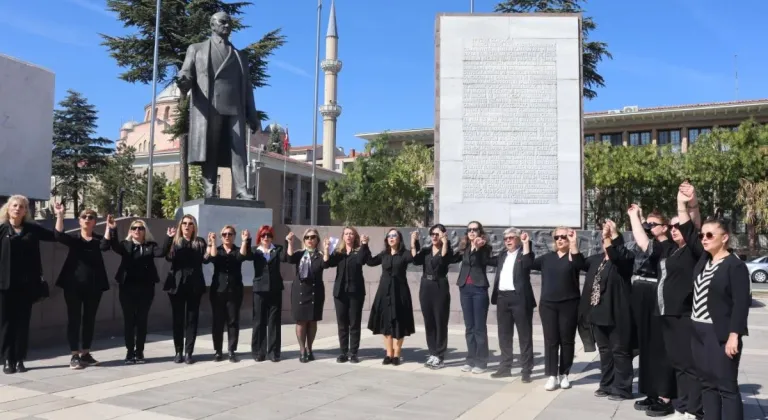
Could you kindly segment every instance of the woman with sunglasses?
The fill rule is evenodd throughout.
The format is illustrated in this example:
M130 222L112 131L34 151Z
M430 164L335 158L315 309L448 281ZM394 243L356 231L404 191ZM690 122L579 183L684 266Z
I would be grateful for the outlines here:
M94 232L97 215L95 211L88 209L82 211L79 217L79 231L70 235L64 232L64 217L65 207L59 203L55 205L56 220L54 233L58 241L69 248L64 264L55 285L62 288L67 309L67 335L71 352L70 369L77 369L97 365L98 361L90 353L91 345L93 340L96 315L103 292L110 289L102 253L110 249L109 240ZM110 226L106 226L107 233Z
M633 203L628 210L632 231L637 246L633 249L636 261L632 281L632 307L639 350L638 391L647 398L635 402L634 407L638 410L645 411L649 416L660 417L673 414L675 410L671 400L677 396L677 387L675 374L666 351L662 329L662 323L658 305L659 281L666 275L660 261L670 258L679 248L677 244L669 238L669 223L663 215L656 211L649 214L646 221L642 221L642 209Z
M411 250L414 265L422 266L422 274L419 291L419 297L422 314L424 318L425 331L429 354L425 366L432 369L439 369L444 367L444 359L447 348L448 332L448 325L450 313L450 289L447 277L448 269L453 253L446 234L446 228L441 224L436 224L430 228L430 245L419 249L417 240Z
M699 242L704 251L693 272L694 286L692 317L693 336L691 346L693 364L702 386L702 401L705 420L744 419L744 410L738 382L738 373L743 344L742 337L748 335L747 325L750 305L750 279L746 264L729 250L730 231L727 223L720 219L707 220L702 226Z
M568 376L573 363L575 351L575 339L578 323L578 308L581 294L579 288L579 274L581 257L575 231L564 227L558 227L553 231L554 251L534 258L531 252L531 243L526 236L521 238L523 247L523 257L521 263L523 270L541 271L541 293L538 306L544 335L545 349L545 374L548 378L544 389L551 391L557 388L567 389L571 387Z
M368 266L382 266L382 272L376 294L373 301L368 324L368 328L376 335L383 335L386 353L381 364L399 366L404 338L415 332L412 301L406 275L407 265L413 261L412 253L406 250L401 232L393 228L388 231L384 241L384 249L377 255L367 261ZM413 248L416 244L416 235L411 235L411 242Z
M491 257L491 247L486 241L485 232L481 223L477 221L473 221L468 224L465 236L461 239L458 251L453 256L451 263L462 263L457 281L460 291L460 299L465 325L465 334L467 345L467 355L465 365L461 368L462 372L471 372L475 374L481 374L486 372L489 354L489 349L487 329L487 317L490 304L490 299L488 291L490 284L487 278L487 267L495 265Z
M313 228L307 228L303 235L303 249L294 252L293 240L295 236L293 232L289 232L287 238L286 262L296 266L296 274L291 291L291 309L293 317L296 322L296 336L299 343L300 353L300 362L305 363L316 360L312 351L313 343L317 333L317 322L322 319L325 296L325 290L323 280L323 255L318 249L320 238L318 231Z
M227 329L228 343L228 360L233 363L238 361L236 353L238 344L239 336L240 309L242 305L243 295L242 262L247 259L250 246L250 235L247 229L241 232L241 244L238 248L234 243L236 232L234 226L226 225L221 232L222 244L216 247L216 234L211 231L208 235L208 249L205 256L204 263L213 263L214 271L209 295L212 311L212 339L214 347L214 361L219 362L223 360L223 337L225 324Z
M29 326L33 304L46 296L47 284L42 276L42 264L40 252L40 241L52 242L56 240L53 232L35 223L29 210L29 200L23 195L12 195L0 209L0 358L4 364L3 373L8 374L27 371L24 362L27 352L29 337Z
M144 351L148 326L148 316L155 294L155 287L160 280L154 259L159 258L165 258L171 248L177 228L168 227L166 238L162 246L156 242L146 223L142 220L137 219L131 222L127 236L123 241L118 241L117 224L113 216L108 216L107 225L109 229L105 235L105 239L109 241L113 251L122 257L115 278L119 288L119 300L123 315L124 325L124 340L127 351L125 359L126 364L141 364L145 362Z
M174 363L194 364L193 356L199 320L199 309L202 296L206 290L206 284L203 272L203 265L207 247L205 240L197 236L198 230L196 219L191 215L184 215L177 226L171 249L166 259L171 262L171 268L166 279L163 290L167 292L171 303L172 313L173 335L175 350Z
M343 230L341 239L332 251L330 247L330 240L325 238L323 255L324 268L337 267L333 288L334 306L335 308L340 346L340 355L336 358L337 363L349 362L355 364L360 361L357 355L360 343L362 314L366 293L366 286L363 274L363 267L370 257L370 252L367 235L359 235L358 231L352 226L346 226Z
M254 268L253 291L253 321L251 347L252 357L259 362L263 361L268 357L273 362L280 362L281 333L280 322L281 318L283 282L280 270L280 263L283 258L283 247L273 243L274 231L271 226L263 225L257 232L257 245L253 248L251 256Z

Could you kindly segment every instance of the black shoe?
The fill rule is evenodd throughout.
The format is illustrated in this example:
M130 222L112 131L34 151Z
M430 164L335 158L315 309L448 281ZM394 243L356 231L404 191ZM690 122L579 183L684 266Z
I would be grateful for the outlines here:
M350 363L355 364L359 363L360 361L357 355L356 354L352 354L351 356L350 354L349 361Z
M385 356L385 357L382 362L383 365L389 365L393 363L393 358L392 358L389 356Z
M196 362L194 360L191 354L186 354L186 355L184 358L184 363L190 365Z
M274 363L280 362L281 360L280 356L279 356L274 355L269 357L270 361L272 361Z
M399 357L393 357L391 362L393 366L399 366L401 362L401 361Z
M81 363L85 365L86 366L95 366L99 364L99 362L95 359L93 357L90 353L86 353L88 354L80 355L80 357Z
M638 401L637 400L634 404L634 408L637 410L641 411L645 411L649 409L656 401L657 400L649 397L646 397L645 399Z
M312 362L310 361L315 361L316 359L312 351L310 350L307 354L307 361Z
M125 359L125 364L127 365L131 365L136 363L136 357L134 352L132 351L127 351Z
M602 398L607 397L611 394L601 389L599 389L594 392L594 396L597 397Z
M145 359L143 351L137 351L135 357L135 363L138 364L143 364L146 362Z
M230 352L228 356L229 360L229 362L234 363L240 362L235 352Z
M23 361L19 361L18 363L17 361L16 368L17 372L22 373L24 373L28 371L28 370L25 366Z
M521 377L521 382L524 383L531 383L532 381L531 374L529 373L523 373Z
M349 359L347 355L348 354L342 354L338 356L336 360L337 363L345 363L350 360Z
M223 361L223 356L221 352L217 351L214 355L214 362L219 362Z
M174 358L174 363L181 364L179 363L183 363L184 359L181 353L176 353L176 354Z
M304 354L300 355L299 359L300 363L306 363L310 360L308 360L308 356L305 352Z
M77 370L82 369L86 366L81 362L80 356L78 355L73 355L71 358L69 366L70 366L70 369ZM15 365L14 367L14 373L15 371Z
M507 378L512 376L510 369L506 368L501 368L495 372L490 375L490 377L496 379L503 378Z
M646 410L646 415L650 417L665 417L669 415L674 414L675 410L671 402L663 402L661 399L654 404Z
M16 373L16 367L14 362L6 362L3 369L3 373L8 374L12 374Z
M262 362L266 360L266 357L263 355L259 355L255 357L255 360L258 362Z

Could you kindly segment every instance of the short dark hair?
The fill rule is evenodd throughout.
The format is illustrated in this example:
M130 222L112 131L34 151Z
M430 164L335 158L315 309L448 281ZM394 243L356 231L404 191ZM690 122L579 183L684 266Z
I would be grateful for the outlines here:
M438 223L430 227L429 231L430 235L435 229L437 229L444 233L448 231L447 230L446 227L442 224Z
M650 213L649 213L646 219L653 217L654 218L658 218L661 222L662 226L668 224L668 220L659 210L655 209Z
M394 228L390 228L387 232L384 239L384 250L388 250L390 248L388 242L388 236L390 232L395 231L398 237L398 247L397 252L402 251L405 247L403 240L403 236L402 234L398 229Z

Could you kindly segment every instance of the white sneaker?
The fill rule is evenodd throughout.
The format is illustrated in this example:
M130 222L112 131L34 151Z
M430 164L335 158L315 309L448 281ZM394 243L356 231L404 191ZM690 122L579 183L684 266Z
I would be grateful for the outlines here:
M486 369L484 368L475 367L470 371L474 374L482 374L486 372Z
M435 357L436 356L430 355L424 364L425 367L430 367L434 366L435 363L437 358Z
M547 381L545 385L545 390L550 391L557 389L558 385L556 376L550 376Z
M467 364L465 364L461 369L462 372L468 372L472 371L473 367L471 365Z
M568 375L561 375L560 380L560 388L563 389L567 389L571 388L571 385L568 378Z

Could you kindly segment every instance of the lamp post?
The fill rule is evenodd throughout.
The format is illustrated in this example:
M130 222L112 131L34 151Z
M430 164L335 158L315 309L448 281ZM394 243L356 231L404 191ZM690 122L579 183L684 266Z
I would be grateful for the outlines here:
M261 161L262 149L258 148L256 155L256 159L251 160L251 169L255 172L256 176L255 185L255 198L258 202L259 198L260 186L260 170L263 166L263 162Z
M317 23L316 46L315 69L314 95L313 118L313 137L312 160L311 185L310 222L312 226L317 226L317 194L316 161L318 122L318 114L319 110L318 105L319 91L318 93L319 80L320 58L321 21L322 0L318 0L317 11Z
M154 40L153 72L152 83L151 115L150 118L150 133L148 157L148 178L146 204L146 217L151 218L152 214L153 160L155 127L157 115L156 105L157 87L158 60L159 50L159 28L161 12L161 0L157 0L156 5L156 16Z

